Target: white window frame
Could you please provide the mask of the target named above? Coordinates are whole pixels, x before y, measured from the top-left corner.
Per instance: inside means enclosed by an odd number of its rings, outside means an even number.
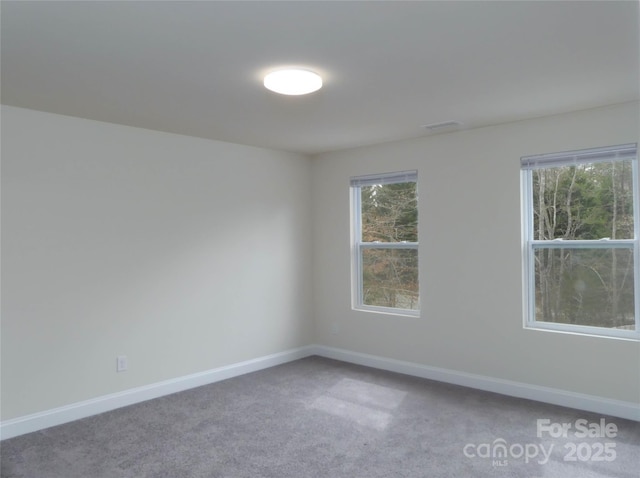
[[[532,156],[521,157],[522,226],[524,327],[530,329],[543,330],[595,336],[640,340],[640,200],[637,143],[615,146]],[[535,314],[535,251],[548,248],[569,249],[583,248],[588,249],[603,249],[624,248],[633,250],[634,260],[635,330],[629,330],[590,326],[537,321]],[[632,163],[633,198],[634,216],[634,239],[566,240],[535,240],[533,222],[533,170],[548,167],[553,167],[630,159]]]
[[[420,309],[409,309],[369,305],[364,304],[362,264],[363,251],[367,249],[391,249],[418,250],[420,242],[365,242],[361,241],[362,233],[361,188],[365,186],[395,184],[409,182],[415,182],[417,187],[418,175],[416,170],[353,177],[350,179],[352,235],[351,239],[352,277],[352,308],[356,310],[414,317],[420,316]]]

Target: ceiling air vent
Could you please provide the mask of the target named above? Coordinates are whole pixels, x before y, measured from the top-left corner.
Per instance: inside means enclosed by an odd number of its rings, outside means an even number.
[[[462,126],[461,122],[451,120],[453,121],[449,121],[425,125],[421,126],[428,131],[434,132],[438,132],[443,131],[449,129],[453,129]]]

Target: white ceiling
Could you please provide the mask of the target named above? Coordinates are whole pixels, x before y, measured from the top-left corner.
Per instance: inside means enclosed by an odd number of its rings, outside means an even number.
[[[2,103],[6,104],[116,123],[295,152],[314,153],[427,135],[421,125],[457,119],[469,128],[637,100],[639,96],[639,2],[452,2],[355,2],[331,1],[309,2],[212,2],[151,1],[1,2]],[[324,74],[325,87],[318,92],[305,97],[285,97],[265,90],[261,82],[265,72],[280,66],[301,66]]]

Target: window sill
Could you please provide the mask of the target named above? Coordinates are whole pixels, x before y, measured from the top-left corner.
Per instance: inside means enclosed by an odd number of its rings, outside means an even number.
[[[398,309],[384,307],[368,306],[358,305],[360,306],[353,306],[352,310],[359,312],[375,313],[394,316],[410,318],[420,318],[420,310]]]
[[[622,340],[636,342],[640,342],[640,331],[636,331],[619,329],[610,329],[597,327],[583,326],[578,326],[567,324],[532,322],[523,326],[525,330],[556,333],[574,335],[593,338]]]

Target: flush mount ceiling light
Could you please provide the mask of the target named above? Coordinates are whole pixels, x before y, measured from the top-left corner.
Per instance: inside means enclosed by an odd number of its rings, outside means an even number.
[[[281,69],[268,74],[264,79],[264,86],[268,89],[277,93],[287,95],[303,95],[311,93],[318,90],[322,87],[322,78],[312,71],[300,69]]]

